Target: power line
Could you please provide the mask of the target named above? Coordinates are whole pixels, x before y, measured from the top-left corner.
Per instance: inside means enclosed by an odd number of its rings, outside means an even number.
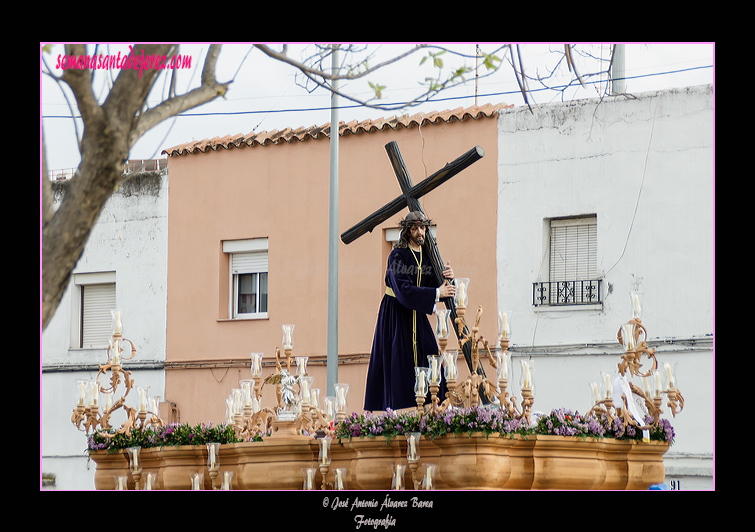
[[[331,106],[326,107],[319,107],[275,110],[275,109],[248,111],[232,111],[222,112],[222,111],[203,113],[180,113],[178,117],[230,116],[239,115],[302,112],[331,111]],[[712,65],[704,65],[706,66],[693,67],[677,70],[617,78],[615,80],[628,80],[682,73],[702,69],[712,68]],[[522,93],[518,90],[480,94],[478,98],[513,95]],[[430,103],[463,99],[469,98],[468,94],[463,96],[457,96],[430,99],[422,103]],[[547,91],[555,91],[569,87],[572,85],[562,85],[553,87],[530,90],[533,93]],[[337,106],[338,110],[347,109],[360,108],[365,106],[359,104]],[[61,118],[70,119],[70,116],[60,115],[43,115],[42,118]],[[592,84],[605,83],[605,80],[585,81],[586,85]],[[388,104],[392,106],[400,105],[400,103]],[[381,110],[378,106],[375,110]],[[79,115],[73,118],[81,118]]]

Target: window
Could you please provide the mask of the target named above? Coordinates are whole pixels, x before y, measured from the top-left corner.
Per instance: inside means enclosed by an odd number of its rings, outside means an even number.
[[[223,242],[223,251],[229,254],[230,276],[229,314],[233,319],[254,318],[266,318],[268,309],[268,261],[267,238],[258,238]]]
[[[549,239],[548,243],[549,271],[547,282],[537,282],[533,284],[533,305],[575,305],[600,303],[600,292],[601,280],[597,278],[597,219],[595,215],[582,217],[551,219],[549,223]]]
[[[116,307],[115,272],[104,272],[100,273],[75,274],[73,296],[75,327],[72,336],[71,346],[81,348],[106,348],[112,335],[112,317],[111,313]]]

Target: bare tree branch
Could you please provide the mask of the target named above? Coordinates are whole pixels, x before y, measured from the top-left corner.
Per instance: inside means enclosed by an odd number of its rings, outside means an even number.
[[[86,242],[104,204],[111,194],[122,175],[123,165],[128,157],[129,149],[143,133],[169,117],[212,100],[226,91],[228,84],[218,84],[215,79],[215,68],[220,47],[215,45],[208,54],[203,68],[201,86],[184,95],[171,98],[154,108],[143,112],[147,98],[162,69],[121,69],[103,104],[99,104],[92,90],[92,71],[85,68],[66,69],[60,79],[68,85],[73,93],[84,124],[84,129],[80,143],[81,161],[77,173],[71,181],[63,201],[53,216],[43,216],[42,239],[42,327],[47,325],[68,285],[71,272],[82,253]],[[164,56],[171,50],[171,45],[136,45],[131,49],[135,55]],[[66,54],[76,56],[87,55],[84,45],[66,45]],[[43,184],[43,210],[47,201],[45,195],[50,186]],[[44,170],[41,179],[48,180]]]

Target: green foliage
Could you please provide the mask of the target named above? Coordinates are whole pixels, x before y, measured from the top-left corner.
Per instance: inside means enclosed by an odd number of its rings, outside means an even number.
[[[201,424],[194,426],[187,424],[171,424],[156,428],[148,427],[142,430],[133,430],[129,436],[122,434],[115,434],[111,436],[102,436],[95,433],[88,438],[88,451],[106,450],[110,453],[134,446],[145,448],[186,445],[205,445],[210,442],[229,443],[237,443],[243,441],[236,436],[233,426],[224,424],[219,425],[207,424]]]

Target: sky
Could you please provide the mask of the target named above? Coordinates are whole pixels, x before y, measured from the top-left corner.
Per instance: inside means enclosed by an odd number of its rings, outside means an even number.
[[[162,150],[190,141],[229,135],[323,125],[331,122],[330,93],[322,88],[310,92],[296,83],[294,68],[269,58],[249,44],[224,44],[220,54],[215,77],[220,83],[233,79],[226,96],[167,120],[143,136],[132,149],[129,159],[163,158]],[[626,43],[626,91],[634,93],[714,83],[714,43]],[[344,99],[339,100],[338,120],[345,121],[385,118],[397,115],[453,109],[475,105],[475,88],[478,105],[504,103],[520,106],[526,105],[507,61],[498,71],[475,82],[473,74],[466,77],[466,83],[441,93],[430,102],[401,110],[381,110],[359,107]],[[73,169],[80,160],[71,112],[59,84],[41,72],[45,69],[41,63],[40,86],[40,127],[43,132],[49,170]],[[365,79],[342,84],[342,89],[364,98],[370,95],[369,81],[385,86],[381,103],[392,105],[415,97],[420,92],[419,83],[433,71],[428,62],[420,65],[420,55],[415,55],[390,68],[381,70]],[[563,50],[563,44],[522,44],[523,60],[527,74],[545,75],[560,56],[551,50]],[[197,86],[208,45],[204,44],[181,44],[180,53],[191,58],[191,67],[178,70],[177,92]],[[567,99],[597,97],[604,86],[594,77],[586,88],[570,88],[562,92],[536,91],[531,95],[535,105],[542,105]],[[596,59],[578,58],[578,67],[582,75],[593,71],[600,58],[607,56],[608,45],[582,44]],[[409,48],[411,44],[387,43],[369,46],[377,52],[376,60],[395,55]],[[109,77],[117,75],[117,70],[97,70],[95,74],[95,94],[106,95]],[[43,55],[47,65],[58,76],[63,70],[54,68],[64,46],[54,45],[50,53]],[[446,53],[443,57],[447,70],[453,65],[474,66],[474,58],[464,59]],[[150,107],[161,101],[165,88],[162,75],[148,101]],[[101,45],[97,53],[129,53],[127,44]],[[454,43],[447,46],[473,58],[476,44],[471,43]],[[307,44],[292,44],[290,54],[297,59],[302,50],[312,50]],[[500,43],[481,43],[480,47],[487,52],[499,49]],[[554,78],[551,85],[566,83],[566,78]]]

